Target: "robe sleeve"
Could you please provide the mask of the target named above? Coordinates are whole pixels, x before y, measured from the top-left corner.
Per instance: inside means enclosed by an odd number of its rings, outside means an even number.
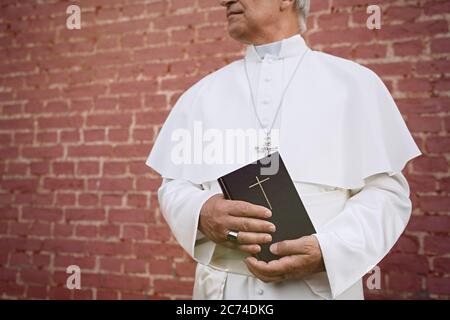
[[[401,172],[394,174],[382,173],[366,178],[364,188],[350,190],[353,195],[347,202],[342,212],[319,230],[315,235],[319,242],[324,261],[333,299],[338,296],[354,284],[373,268],[389,252],[404,230],[410,218],[412,206],[409,196],[410,192],[409,185]]]
[[[211,241],[203,241],[207,238],[198,230],[198,222],[201,209],[203,205],[209,198],[217,193],[209,190],[202,190],[201,186],[184,180],[174,179],[176,180],[164,179],[162,184],[158,191],[158,197],[161,211],[173,234],[178,242],[189,255],[196,261],[203,264],[209,264],[215,248],[215,244]]]

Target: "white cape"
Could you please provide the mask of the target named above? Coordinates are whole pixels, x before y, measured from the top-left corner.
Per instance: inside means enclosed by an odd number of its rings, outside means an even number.
[[[409,132],[397,107],[385,85],[375,73],[359,64],[323,53],[309,50],[286,95],[281,115],[279,150],[291,176],[295,180],[349,189],[363,187],[365,178],[385,171],[391,175],[402,170],[407,161],[421,154]],[[250,91],[245,76],[243,59],[230,64],[202,79],[181,96],[161,130],[146,163],[166,178],[187,180],[198,184],[213,180],[242,166],[240,163],[207,165],[206,163],[177,165],[170,158],[171,150],[178,142],[172,140],[172,133],[178,129],[184,129],[194,135],[194,122],[201,121],[204,130],[213,129],[224,131],[228,129],[254,129],[258,127],[251,105]],[[286,58],[286,63],[294,68],[298,57]]]

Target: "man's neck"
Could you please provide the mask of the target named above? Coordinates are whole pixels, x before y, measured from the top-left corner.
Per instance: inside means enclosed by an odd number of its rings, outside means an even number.
[[[258,33],[260,34],[255,35],[254,39],[250,39],[250,43],[256,46],[274,43],[291,37],[299,33],[299,28],[296,26],[289,26],[287,27],[279,26],[279,28],[272,27],[269,31]]]

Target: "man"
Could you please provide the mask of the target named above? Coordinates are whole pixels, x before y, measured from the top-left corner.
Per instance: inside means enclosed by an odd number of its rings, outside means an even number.
[[[363,299],[362,278],[387,254],[404,230],[411,213],[408,184],[401,172],[408,161],[420,154],[390,94],[380,79],[368,69],[353,62],[309,49],[298,31],[305,29],[310,0],[222,0],[221,4],[226,8],[229,34],[236,40],[249,45],[245,57],[207,76],[184,93],[173,109],[162,129],[146,163],[165,177],[158,193],[161,211],[179,243],[198,263],[195,276],[194,299]],[[263,130],[265,134],[265,151],[279,150],[317,232],[313,235],[273,244],[270,250],[281,259],[266,263],[253,257],[263,243],[269,243],[276,227],[266,220],[272,214],[267,208],[239,201],[225,200],[216,181],[221,176],[243,166],[239,161],[206,161],[197,147],[183,151],[182,161],[177,157],[179,145],[175,143],[183,132],[190,137],[198,133],[199,126],[213,131],[199,143],[215,141],[212,148],[220,149],[214,138],[227,130]],[[249,159],[254,160],[262,157],[259,139],[244,151],[257,150]],[[271,132],[279,132],[276,138]]]

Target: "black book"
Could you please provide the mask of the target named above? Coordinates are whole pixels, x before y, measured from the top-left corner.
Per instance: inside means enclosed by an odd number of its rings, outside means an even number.
[[[265,207],[272,210],[272,218],[266,219],[276,225],[276,232],[272,233],[272,243],[295,239],[315,233],[314,227],[280,155],[276,152],[251,164],[245,166],[218,179],[221,188],[225,198],[231,200],[239,200],[248,202]],[[254,256],[258,259],[267,262],[280,258],[269,251],[270,244],[265,244],[261,246],[261,252]]]

